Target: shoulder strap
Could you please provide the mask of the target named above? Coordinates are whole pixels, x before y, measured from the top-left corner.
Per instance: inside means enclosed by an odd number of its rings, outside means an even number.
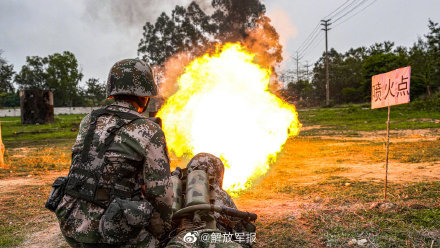
[[[91,116],[90,125],[88,129],[87,133],[84,139],[84,144],[83,149],[81,155],[81,160],[84,164],[86,162],[90,151],[90,147],[92,143],[94,134],[96,127],[97,121],[100,116],[106,114],[115,115],[118,117],[116,122],[116,126],[112,127],[107,130],[110,134],[105,140],[103,145],[97,148],[99,149],[98,157],[101,158],[108,148],[113,141],[117,131],[123,126],[132,122],[135,120],[145,118],[145,117],[126,112],[113,111],[106,108],[96,110],[92,111]],[[124,121],[128,119],[128,122]]]

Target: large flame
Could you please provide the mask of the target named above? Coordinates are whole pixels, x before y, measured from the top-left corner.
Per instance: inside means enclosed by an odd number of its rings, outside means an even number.
[[[179,90],[167,100],[165,105],[160,109],[158,116],[162,118],[164,130],[169,148],[173,152],[179,157],[185,156],[190,157],[201,152],[211,153],[221,158],[226,165],[223,186],[229,192],[245,189],[253,179],[266,173],[269,167],[269,163],[274,162],[277,153],[281,151],[283,145],[288,138],[298,134],[300,125],[295,107],[284,102],[268,91],[269,79],[272,72],[253,62],[254,56],[238,43],[228,43],[223,46],[219,46],[214,54],[207,54],[192,61],[186,68],[184,73],[178,80]]]

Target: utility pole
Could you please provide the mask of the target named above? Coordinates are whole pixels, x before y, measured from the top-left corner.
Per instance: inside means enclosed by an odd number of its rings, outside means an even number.
[[[294,61],[295,59],[296,64],[296,68],[297,82],[300,80],[299,77],[299,55],[297,51],[296,53],[296,57],[293,57],[291,56]]]
[[[308,64],[308,61],[305,62],[307,63],[303,66],[306,67],[306,79],[309,80],[309,67],[310,67],[312,66]]]
[[[325,40],[326,46],[325,44],[326,50],[325,56],[326,72],[326,105],[329,106],[330,104],[329,84],[329,73],[328,54],[328,31],[331,30],[327,27],[332,24],[328,22],[331,20],[329,19],[325,20],[321,20],[321,25],[325,28],[321,29],[325,31]]]

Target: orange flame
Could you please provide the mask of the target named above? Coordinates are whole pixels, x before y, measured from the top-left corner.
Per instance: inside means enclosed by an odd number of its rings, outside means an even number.
[[[230,192],[236,192],[247,188],[254,179],[266,173],[270,163],[275,161],[277,153],[281,151],[283,145],[288,138],[298,134],[300,127],[295,107],[284,102],[268,91],[269,80],[272,72],[254,63],[254,55],[238,43],[228,43],[222,46],[218,46],[214,54],[207,54],[194,60],[185,68],[185,72],[178,79],[179,90],[169,98],[157,115],[163,119],[163,127],[169,148],[173,152],[179,157],[190,157],[201,152],[211,153],[221,158],[226,165],[223,187]]]

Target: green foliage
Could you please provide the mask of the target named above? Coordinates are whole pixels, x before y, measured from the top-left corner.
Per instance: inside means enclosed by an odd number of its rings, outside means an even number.
[[[84,75],[80,71],[78,63],[73,53],[66,51],[62,54],[56,53],[47,57],[46,82],[47,87],[53,91],[54,99],[54,106],[78,106],[80,99],[78,99],[78,84]]]
[[[86,81],[87,88],[86,92],[87,98],[91,101],[93,106],[95,106],[102,105],[104,101],[106,98],[106,87],[105,83],[99,83],[99,79],[93,78],[91,78]]]
[[[297,82],[291,82],[287,85],[287,89],[281,91],[281,95],[289,102],[294,102],[299,106],[307,106],[306,103],[309,103],[313,101],[314,95],[313,87],[311,83],[307,80],[301,80]]]
[[[240,1],[218,0],[214,0],[211,4],[214,11],[212,15],[206,14],[196,2],[192,2],[187,8],[180,6],[175,7],[170,16],[164,13],[159,16],[154,24],[147,22],[143,28],[144,32],[138,47],[138,53],[147,63],[161,65],[170,57],[176,53],[188,51],[195,55],[205,52],[206,49],[217,42],[230,42],[243,41],[248,35],[247,30],[258,25],[256,20],[262,20],[266,25],[269,21],[260,16],[266,11],[264,5],[258,0],[244,0]],[[281,57],[281,46],[276,51]]]
[[[354,102],[358,102],[361,97],[362,93],[360,90],[352,87],[346,87],[341,90],[341,97],[343,102],[350,102],[348,103]]]
[[[66,51],[61,54],[57,53],[44,57],[34,56],[26,58],[26,64],[22,66],[21,70],[15,77],[15,81],[19,86],[20,89],[48,89],[53,92],[54,100],[54,106],[81,106],[83,103],[83,93],[78,85],[83,76],[80,70],[78,62],[74,54],[70,52]]]
[[[15,82],[18,84],[20,89],[48,89],[46,82],[47,58],[43,58],[38,56],[26,56],[26,64],[22,66],[21,70],[15,77]]]
[[[9,93],[14,91],[14,88],[12,83],[12,79],[15,73],[13,69],[13,65],[8,64],[6,60],[5,59],[1,57],[2,52],[0,49],[0,93]]]
[[[413,101],[410,105],[411,109],[416,110],[426,111],[435,112],[440,112],[440,92],[437,92],[433,95],[425,99],[419,99],[415,101]]]
[[[8,92],[10,93],[2,92],[4,93],[0,93],[0,107],[16,107],[20,105],[20,100],[18,92]]]
[[[399,49],[394,50],[396,51],[388,51],[392,48],[393,44],[385,42],[382,44],[376,44],[370,48],[370,55],[363,62],[363,73],[364,79],[362,82],[362,87],[364,94],[364,100],[370,100],[371,96],[371,77],[375,75],[383,73],[402,67],[408,66],[408,61],[406,53]]]

